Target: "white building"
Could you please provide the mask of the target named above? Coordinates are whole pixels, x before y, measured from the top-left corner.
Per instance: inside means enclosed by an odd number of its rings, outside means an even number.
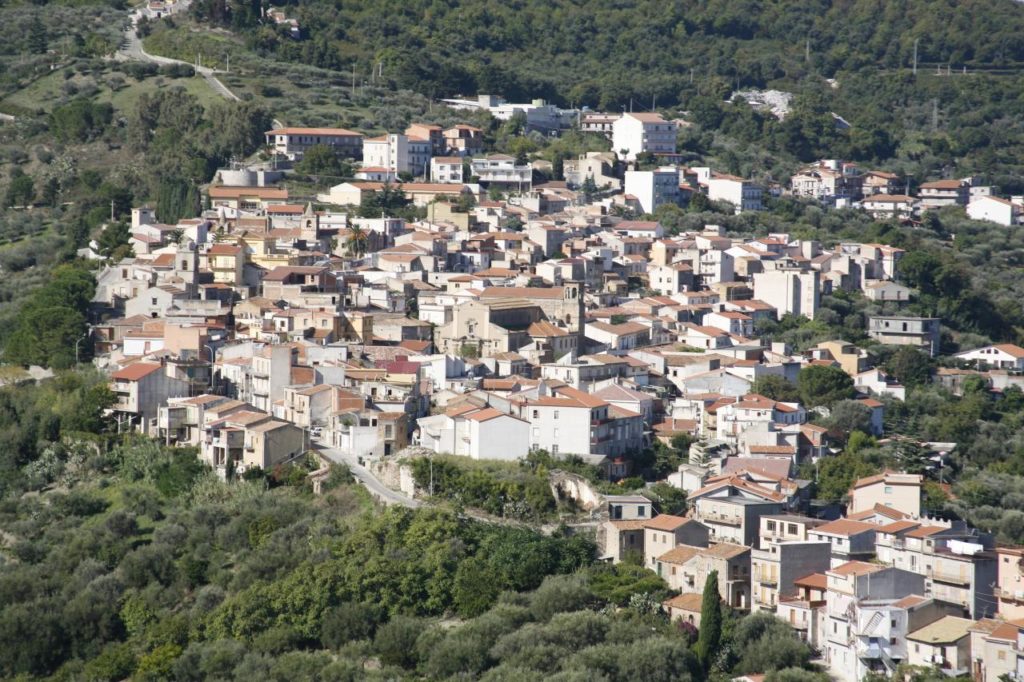
[[[1010,200],[989,196],[973,197],[965,209],[970,219],[990,221],[1006,226],[1019,225],[1022,221],[1022,212],[1024,212],[1024,197],[1014,197]]]
[[[628,170],[625,174],[625,193],[636,197],[644,213],[653,213],[656,208],[664,204],[678,204],[680,199],[679,176],[678,169],[671,167],[666,167],[650,171]]]
[[[1024,371],[1024,348],[1013,344],[996,344],[958,353],[954,357],[968,361],[975,361],[978,366],[999,369],[1007,369],[1017,371]]]
[[[803,272],[798,270],[787,270],[782,269],[754,274],[754,298],[769,304],[775,308],[779,318],[788,313],[804,316],[813,320],[820,303],[820,275],[818,271]]]
[[[676,152],[676,124],[665,120],[659,113],[637,113],[629,112],[612,123],[612,151],[620,155],[622,159],[631,161],[635,160],[638,154],[648,152],[656,154],[671,154]]]
[[[432,157],[430,164],[430,181],[436,183],[464,183],[463,170],[463,158],[457,157]]]
[[[724,201],[732,204],[737,212],[763,210],[763,188],[749,180],[736,176],[718,173],[710,172],[701,184],[706,184],[708,197],[711,201]]]
[[[426,139],[411,138],[403,134],[388,134],[382,136],[363,140],[363,165],[369,167],[385,168],[396,173],[410,173],[414,176],[423,176],[427,171],[431,157],[431,142]]]
[[[481,183],[489,185],[493,184],[513,189],[530,190],[532,182],[532,167],[528,164],[518,166],[514,157],[503,154],[492,154],[485,157],[475,158],[471,161],[471,173]]]
[[[283,155],[292,160],[300,160],[304,152],[312,146],[321,145],[328,146],[344,156],[357,156],[363,136],[359,133],[339,128],[280,128],[265,132],[266,143],[271,146],[274,152]]]
[[[418,419],[420,445],[435,452],[466,456],[476,460],[489,459],[516,461],[523,459],[528,454],[530,445],[529,424],[523,420],[490,407],[478,408],[474,406],[460,407],[446,413]]]

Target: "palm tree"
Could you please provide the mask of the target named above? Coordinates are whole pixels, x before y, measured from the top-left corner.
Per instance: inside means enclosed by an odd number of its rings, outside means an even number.
[[[368,238],[366,233],[360,226],[351,226],[346,241],[346,245],[350,254],[360,258],[365,254]]]

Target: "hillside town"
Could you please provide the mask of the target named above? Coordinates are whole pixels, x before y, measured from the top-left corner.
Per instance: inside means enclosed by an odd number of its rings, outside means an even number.
[[[538,451],[598,468],[609,484],[639,475],[636,459],[647,448],[685,443],[688,460],[660,481],[685,494],[686,515],[665,513],[645,495],[603,493],[577,474],[551,471],[553,493],[570,498],[589,517],[603,561],[635,561],[663,578],[676,594],[661,605],[669,617],[700,627],[702,591],[715,570],[723,602],[736,610],[774,612],[812,646],[834,679],[856,682],[873,673],[891,675],[902,662],[989,682],[1024,675],[1024,547],[998,546],[991,535],[928,509],[924,475],[895,470],[857,479],[842,504],[817,504],[808,472],[840,451],[847,435],[820,424],[830,407],[758,393],[765,384],[800,384],[808,370],[847,377],[853,391],[844,401],[878,442],[905,438],[885,430],[885,409],[905,398],[906,389],[862,348],[840,337],[800,350],[763,336],[765,325],[819,316],[822,296],[860,295],[887,311],[868,318],[867,336],[878,343],[940,356],[941,319],[902,310],[916,293],[901,277],[904,249],[881,243],[844,241],[828,246],[784,232],[745,239],[711,223],[696,231],[669,230],[653,215],[663,204],[685,206],[697,196],[731,205],[737,213],[761,210],[767,196],[813,197],[829,209],[850,209],[918,225],[931,209],[959,205],[974,219],[1019,225],[1024,198],[1001,198],[977,177],[927,182],[912,197],[900,176],[838,160],[822,160],[801,170],[785,185],[764,184],[709,168],[682,166],[675,146],[679,122],[654,113],[570,113],[540,102],[522,106],[485,96],[446,102],[454,108],[523,118],[528,129],[553,132],[570,125],[609,137],[609,149],[565,161],[564,180],[541,180],[545,163],[485,150],[482,129],[419,124],[374,138],[339,128],[280,127],[266,132],[267,153],[276,161],[220,170],[199,215],[164,225],[148,205],[131,209],[131,255],[99,269],[89,328],[98,367],[109,373],[118,432],[137,431],[169,445],[191,446],[223,480],[288,466],[312,451],[325,462],[345,463],[386,503],[417,504],[431,494],[413,481],[409,461],[443,455],[520,463]],[[1024,347],[1003,343],[958,352],[961,369],[940,369],[933,379],[956,391],[969,376],[993,391],[1024,386]],[[355,175],[312,198],[288,188],[289,168],[315,147],[355,161]],[[937,472],[956,443],[913,443]],[[410,221],[389,208],[421,208],[426,217]],[[357,210],[375,201],[382,211],[372,218]]]

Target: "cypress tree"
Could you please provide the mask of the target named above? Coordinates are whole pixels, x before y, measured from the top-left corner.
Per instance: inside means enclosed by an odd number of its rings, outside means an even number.
[[[698,638],[695,648],[695,652],[701,664],[705,670],[709,670],[712,659],[719,649],[722,630],[722,619],[721,598],[718,591],[718,572],[713,570],[708,576],[704,587],[701,614],[701,619]]]

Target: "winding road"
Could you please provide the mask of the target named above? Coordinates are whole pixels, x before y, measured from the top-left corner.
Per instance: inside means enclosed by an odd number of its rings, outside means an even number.
[[[130,21],[124,32],[121,46],[115,55],[116,59],[124,61],[144,61],[161,65],[180,64],[195,68],[196,72],[203,77],[216,93],[228,100],[239,101],[239,97],[223,84],[216,76],[217,70],[203,66],[196,66],[189,62],[150,54],[146,52],[141,41],[136,32],[138,22],[142,17],[142,10],[135,10],[130,13],[129,17]],[[185,0],[176,4],[177,12],[185,11],[189,3]]]

